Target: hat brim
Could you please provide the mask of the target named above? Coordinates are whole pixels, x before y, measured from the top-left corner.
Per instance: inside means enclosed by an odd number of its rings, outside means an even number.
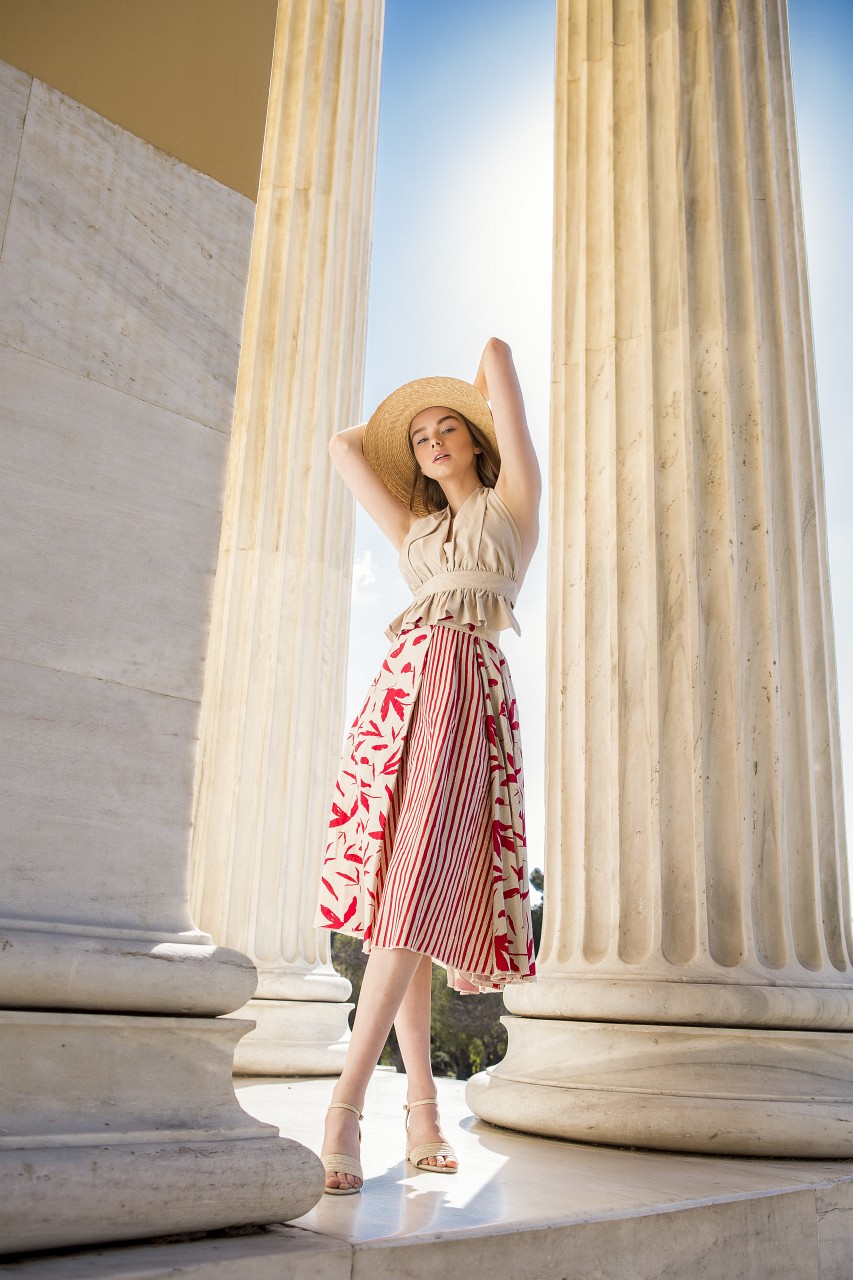
[[[473,384],[451,377],[436,376],[417,379],[398,388],[383,400],[371,416],[366,426],[362,442],[363,452],[366,460],[392,494],[408,508],[417,470],[408,439],[409,428],[416,414],[429,407],[446,407],[456,411],[482,431],[499,457],[499,452],[491,409],[485,398]],[[415,513],[420,516],[430,512],[417,495],[413,501]]]

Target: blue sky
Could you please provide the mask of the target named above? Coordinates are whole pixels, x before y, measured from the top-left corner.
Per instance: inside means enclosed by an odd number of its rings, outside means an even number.
[[[528,850],[531,867],[544,864],[545,585],[547,572],[554,23],[554,0],[387,0],[363,421],[391,389],[412,378],[436,373],[473,379],[483,344],[493,334],[508,340],[514,352],[545,486],[540,514],[541,540],[516,605],[523,636],[501,635],[518,697],[525,773]],[[835,620],[844,761],[853,761],[853,612],[847,568],[853,561],[853,505],[846,493],[853,471],[853,449],[845,379],[853,348],[853,261],[846,233],[853,201],[853,146],[849,134],[853,100],[847,69],[853,64],[853,4],[824,0],[789,0],[790,31],[824,457],[831,582]],[[350,724],[387,649],[384,626],[411,598],[399,572],[395,549],[358,505],[346,724]]]
[[[851,396],[848,381],[853,353],[853,255],[850,232],[853,203],[853,139],[849,128],[853,119],[853,85],[849,74],[853,61],[853,7],[848,0],[789,0],[789,22],[802,190],[824,468],[831,593],[834,618],[848,834],[853,830],[853,553],[853,504],[849,490],[853,479],[853,433],[851,429]]]

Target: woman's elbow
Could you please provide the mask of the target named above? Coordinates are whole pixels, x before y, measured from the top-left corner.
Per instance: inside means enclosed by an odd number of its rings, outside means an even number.
[[[487,346],[487,350],[496,354],[507,356],[511,354],[511,350],[509,345],[506,341],[495,336],[488,338]]]

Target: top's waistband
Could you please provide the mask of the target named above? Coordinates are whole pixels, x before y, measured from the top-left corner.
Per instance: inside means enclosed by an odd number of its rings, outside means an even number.
[[[413,592],[413,600],[417,602],[441,592],[457,589],[482,590],[506,597],[514,604],[518,597],[519,584],[513,579],[501,573],[478,570],[453,570],[439,572],[433,575]]]

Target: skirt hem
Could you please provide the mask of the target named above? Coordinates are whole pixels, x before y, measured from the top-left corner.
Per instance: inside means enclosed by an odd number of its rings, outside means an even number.
[[[364,940],[361,933],[345,928],[335,928],[325,924],[317,927],[326,928],[333,932],[339,932],[356,939],[362,941],[362,954],[369,954],[372,949],[404,949],[428,956],[433,963],[446,970],[448,977],[448,984],[461,995],[490,993],[503,990],[506,985],[538,980],[535,969],[526,973],[514,971],[498,971],[488,974],[475,973],[462,969],[439,957],[416,947],[385,947]],[[464,982],[466,986],[456,985],[459,981]]]

